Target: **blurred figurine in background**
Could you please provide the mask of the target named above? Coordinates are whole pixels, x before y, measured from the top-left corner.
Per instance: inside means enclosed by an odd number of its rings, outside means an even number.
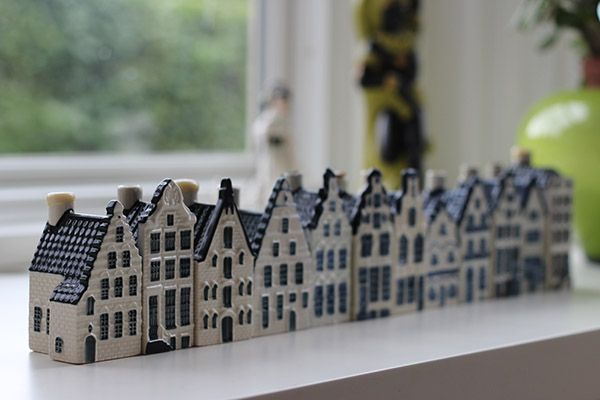
[[[364,145],[365,151],[363,161],[365,168],[376,167],[382,171],[386,185],[391,188],[400,188],[400,170],[407,167],[421,171],[424,143],[419,96],[415,83],[417,72],[417,61],[414,47],[418,28],[417,14],[419,6],[419,0],[360,0],[356,10],[356,21],[359,33],[368,43],[368,52],[361,65],[360,85],[364,88],[367,106],[367,129]]]
[[[266,101],[262,104],[260,113],[254,121],[252,129],[253,139],[257,156],[256,175],[258,193],[257,204],[264,204],[269,199],[264,197],[270,194],[273,184],[282,173],[297,170],[293,150],[293,139],[289,125],[289,112],[291,93],[286,85],[279,83],[274,86]]]

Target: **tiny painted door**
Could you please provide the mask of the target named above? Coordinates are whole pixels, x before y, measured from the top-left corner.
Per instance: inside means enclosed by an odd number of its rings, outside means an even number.
[[[296,315],[295,311],[291,310],[289,316],[289,331],[295,331],[296,329]]]
[[[94,363],[96,358],[96,340],[94,336],[90,335],[86,337],[85,342],[85,363]]]
[[[440,305],[442,308],[445,304],[446,302],[446,287],[442,285],[440,288]]]
[[[151,296],[149,299],[149,333],[148,331],[150,341],[157,340],[158,338],[158,300],[157,296]]]
[[[466,302],[472,302],[473,300],[473,270],[474,269],[470,268],[467,270],[466,283]]]
[[[418,282],[418,310],[422,310],[424,306],[424,277],[420,275]]]
[[[222,337],[222,341],[223,343],[230,342],[233,340],[233,321],[232,317],[228,316],[227,316],[222,319],[221,323]]]

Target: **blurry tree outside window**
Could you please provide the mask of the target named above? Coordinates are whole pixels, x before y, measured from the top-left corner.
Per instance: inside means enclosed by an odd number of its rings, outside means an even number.
[[[242,150],[245,144],[245,109],[248,1],[244,0],[171,0],[165,1],[119,0],[86,1],[74,0],[2,0],[0,4],[0,153],[110,151],[169,151],[203,149]]]

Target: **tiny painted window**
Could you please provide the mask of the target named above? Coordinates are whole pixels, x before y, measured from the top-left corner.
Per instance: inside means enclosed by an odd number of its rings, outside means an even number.
[[[378,193],[373,196],[374,207],[380,207],[382,202],[381,199],[382,201],[381,195]]]
[[[333,270],[335,265],[335,252],[333,249],[329,249],[327,253],[327,269],[329,270]]]
[[[414,227],[416,224],[416,209],[413,207],[412,206],[409,210],[408,217],[408,223],[410,227]]]
[[[340,283],[338,288],[339,302],[339,312],[343,314],[347,313],[348,292],[347,285],[345,282],[341,282],[343,283]]]
[[[431,265],[434,266],[438,264],[438,259],[436,255],[434,255],[436,254],[432,255],[431,261]]]
[[[86,311],[86,315],[94,315],[95,307],[95,301],[94,297],[89,297],[87,298]]]
[[[329,204],[329,211],[331,212],[335,212],[336,210],[336,205],[335,201],[330,201]]]
[[[49,335],[50,325],[50,310],[48,307],[46,310],[46,334]]]
[[[289,246],[289,253],[291,256],[296,255],[296,242],[294,241],[290,241]]]
[[[108,268],[110,269],[112,269],[116,268],[117,260],[117,256],[116,252],[112,251],[110,253],[109,251],[107,256],[108,260]]]
[[[223,287],[223,307],[227,308],[231,308],[232,304],[232,287],[230,286],[227,286]]]
[[[248,310],[246,316],[246,322],[247,324],[251,324],[252,322],[252,310]]]
[[[240,310],[238,314],[238,323],[239,325],[243,325],[244,321],[244,311],[242,310]]]
[[[40,332],[41,330],[42,310],[42,309],[43,308],[35,306],[37,307],[34,307],[33,324],[34,332]]]
[[[151,253],[156,253],[160,252],[160,233],[158,232],[154,232],[156,233],[151,233],[150,238],[150,247]]]
[[[118,226],[117,228],[116,226],[116,239],[115,237],[116,242],[123,242],[124,236],[124,229],[122,226]]]
[[[137,276],[133,275],[129,277],[129,296],[136,296],[137,294]]]
[[[180,246],[182,250],[186,250],[191,248],[191,231],[189,230],[185,230],[180,232]]]
[[[414,246],[414,263],[418,263],[422,262],[423,258],[424,246],[424,240],[422,235],[418,234],[415,239]]]
[[[272,287],[272,267],[270,266],[265,266],[264,269],[264,286],[265,288],[269,288]]]
[[[381,226],[381,214],[377,212],[374,212],[373,215],[373,226],[375,229],[379,229]]]
[[[338,257],[339,269],[346,269],[347,267],[347,249],[343,248],[341,249],[340,249],[338,253]]]
[[[333,315],[335,312],[335,285],[333,284],[329,284],[328,286],[327,284],[326,294],[326,298],[327,304],[326,308],[328,316],[329,315]]]
[[[232,258],[230,257],[224,257],[223,260],[223,270],[224,278],[227,279],[231,279],[232,277]]]
[[[107,340],[108,338],[108,315],[109,314],[105,313],[100,315],[100,340]]]
[[[224,248],[229,249],[233,248],[233,228],[231,227],[224,227],[223,232],[223,244]]]
[[[289,219],[287,218],[282,218],[281,223],[281,232],[285,234],[289,232]]]
[[[486,286],[486,271],[484,267],[483,267],[481,268],[480,269],[480,274],[479,276],[480,280],[479,284],[480,290],[485,290]]]
[[[125,269],[126,268],[130,267],[131,263],[131,254],[129,250],[125,250],[127,251],[123,251],[122,256],[122,265]]]
[[[316,269],[317,271],[321,271],[323,270],[324,258],[324,252],[322,249],[318,249],[316,253]]]
[[[302,294],[302,306],[303,308],[307,308],[308,307],[309,299],[309,294],[307,291],[303,291]]]
[[[152,260],[151,263],[151,275],[150,280],[153,281],[158,281],[160,278],[160,260]]]
[[[406,236],[402,235],[399,242],[399,261],[400,265],[403,265],[407,263],[408,257],[408,240]]]
[[[209,295],[210,289],[208,285],[205,285],[203,291],[203,296],[205,301],[208,301],[209,299]]]
[[[133,336],[137,335],[137,310],[133,309],[135,310],[130,310],[128,313],[128,330],[129,336]]]
[[[281,286],[286,286],[288,282],[288,265],[286,264],[282,264],[280,265],[279,274],[279,282]]]
[[[476,199],[475,202],[475,207],[478,211],[481,207],[481,203],[480,199]]]
[[[303,279],[303,263],[299,262],[295,264],[295,283],[298,285],[302,285],[304,280]]]
[[[121,277],[116,277],[114,283],[114,296],[117,297],[122,297],[123,289],[123,278]]]
[[[189,257],[181,257],[179,261],[180,265],[180,278],[186,278],[190,276],[191,266],[191,261]]]
[[[269,298],[267,295],[263,295],[261,300],[262,312],[262,327],[266,329],[269,325]]]
[[[181,288],[180,297],[180,326],[186,326],[190,324],[190,316],[191,294],[191,287],[185,287]]]
[[[279,255],[279,242],[276,242],[276,241],[272,243],[272,253],[273,257],[278,257]]]
[[[165,235],[165,251],[174,251],[175,249],[176,236],[176,232],[166,232]]]
[[[415,296],[415,279],[414,277],[410,277],[407,281],[407,302],[411,304],[414,302]]]
[[[212,267],[216,267],[218,262],[218,258],[217,254],[214,254],[211,260],[211,265]]]
[[[114,338],[118,338],[122,337],[123,329],[123,313],[120,311],[114,313]]]
[[[371,234],[366,234],[361,236],[361,257],[370,257],[372,253],[372,243],[373,239]]]
[[[334,228],[334,235],[336,236],[340,236],[341,234],[341,221],[339,220],[338,219],[335,223]]]
[[[203,329],[208,329],[209,327],[209,317],[206,313],[203,317]]]
[[[214,284],[211,291],[211,298],[214,300],[218,299],[217,298],[218,285],[216,284]]]
[[[246,286],[246,291],[247,295],[252,295],[252,281],[249,281]]]
[[[379,252],[381,256],[385,256],[389,255],[390,251],[389,252],[390,244],[390,236],[388,233],[384,233],[380,235]]]
[[[441,224],[439,229],[439,233],[441,236],[445,236],[447,233],[447,231],[446,224]]]
[[[480,239],[480,252],[481,254],[485,254],[487,249],[486,248],[486,243],[485,239]]]
[[[175,322],[176,306],[176,289],[170,289],[165,291],[165,325],[166,329],[174,329],[176,326]]]
[[[399,279],[397,280],[396,289],[396,304],[399,305],[403,305],[404,303],[404,279]]]
[[[453,252],[449,252],[447,256],[447,259],[448,263],[454,263],[455,259],[454,253]]]
[[[58,353],[62,353],[64,343],[62,338],[58,337],[55,340],[55,352]]]
[[[390,298],[391,287],[390,289],[391,282],[391,267],[389,266],[384,266],[382,270],[382,299],[385,300],[389,300]]]
[[[376,267],[369,269],[369,286],[370,284],[369,293],[369,299],[371,302],[375,302],[379,300],[379,269]]]
[[[212,319],[212,327],[213,329],[217,328],[218,316],[217,314],[213,314]]]
[[[243,250],[242,253],[241,251],[238,257],[238,263],[241,265],[245,264],[244,263],[245,254]]]
[[[107,278],[103,278],[100,283],[101,289],[101,299],[104,300],[108,299],[109,295],[109,279]]]
[[[175,277],[175,261],[177,261],[173,258],[174,259],[166,259],[165,262],[165,279],[174,279]]]
[[[537,220],[539,215],[536,211],[531,211],[529,217],[530,220],[533,221]]]
[[[324,223],[323,228],[323,233],[324,237],[329,237],[330,235],[330,224],[328,223]]]
[[[295,303],[296,301],[296,293],[292,292],[293,293],[289,293],[289,303]]]
[[[174,215],[172,214],[168,214],[167,217],[167,226],[173,226],[174,224]]]
[[[244,294],[244,283],[242,282],[240,282],[238,286],[238,294],[239,296],[243,296]]]

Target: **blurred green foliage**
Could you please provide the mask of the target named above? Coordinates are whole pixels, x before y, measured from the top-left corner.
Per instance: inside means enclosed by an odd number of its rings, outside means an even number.
[[[84,1],[76,0],[1,0],[0,5],[0,153],[71,151],[160,151],[200,149],[240,149],[244,147],[247,33],[247,0],[171,0],[165,1],[119,0]]]

